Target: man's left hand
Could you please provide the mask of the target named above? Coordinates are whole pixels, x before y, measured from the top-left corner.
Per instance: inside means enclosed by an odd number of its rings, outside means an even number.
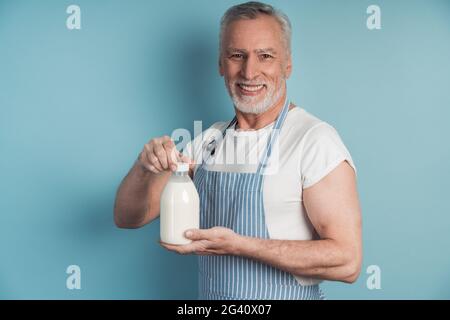
[[[184,245],[173,245],[161,242],[159,243],[166,249],[182,254],[213,255],[237,255],[239,246],[243,237],[236,233],[232,230],[224,227],[214,227],[210,229],[193,229],[185,231],[185,237],[192,240],[192,243]]]

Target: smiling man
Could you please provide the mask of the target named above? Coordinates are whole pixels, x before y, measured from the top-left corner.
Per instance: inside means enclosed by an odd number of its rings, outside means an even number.
[[[356,281],[360,271],[362,256],[361,229],[361,216],[356,183],[355,166],[348,151],[334,128],[288,100],[286,81],[292,72],[291,49],[291,25],[287,16],[269,5],[257,2],[249,2],[229,8],[221,22],[219,70],[233,103],[236,116],[230,121],[216,123],[186,147],[184,154],[179,154],[169,137],[154,138],[146,145],[118,190],[114,212],[116,225],[123,228],[141,227],[158,217],[160,195],[178,160],[191,161],[190,172],[200,196],[200,230],[187,230],[186,236],[194,241],[190,244],[181,246],[162,244],[167,249],[183,254],[199,254],[199,296],[203,299],[320,299],[325,298],[319,286],[320,280],[331,280],[349,283]],[[235,154],[245,160],[240,163],[234,162]]]

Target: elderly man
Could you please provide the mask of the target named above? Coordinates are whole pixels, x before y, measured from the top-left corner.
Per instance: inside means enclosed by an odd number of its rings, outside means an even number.
[[[179,153],[169,137],[154,138],[146,145],[118,190],[114,213],[117,226],[123,228],[138,228],[157,218],[159,214],[161,193],[179,159],[191,162],[190,174],[200,194],[200,230],[187,230],[186,236],[194,241],[187,245],[177,246],[161,243],[166,248],[182,254],[199,254],[199,290],[201,299],[323,299],[324,295],[318,286],[321,280],[330,280],[353,283],[359,275],[362,260],[361,217],[356,184],[355,166],[349,153],[335,129],[289,101],[286,82],[292,71],[291,50],[291,25],[287,16],[269,5],[257,2],[250,2],[229,8],[221,22],[219,70],[234,105],[235,115],[233,121],[217,122],[187,146],[183,154]],[[222,161],[239,155],[244,161],[238,164]]]

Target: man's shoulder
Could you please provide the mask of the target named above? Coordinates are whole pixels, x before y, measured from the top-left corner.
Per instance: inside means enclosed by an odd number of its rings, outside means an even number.
[[[296,107],[289,112],[285,122],[285,131],[288,135],[296,140],[300,140],[310,131],[315,128],[327,123],[300,107]]]
[[[297,107],[294,113],[292,112],[286,120],[286,128],[282,128],[281,134],[282,140],[289,146],[295,146],[301,148],[303,148],[305,144],[314,144],[318,142],[334,141],[339,142],[340,138],[339,134],[333,126],[327,122],[320,119],[314,115],[308,112],[304,109]]]

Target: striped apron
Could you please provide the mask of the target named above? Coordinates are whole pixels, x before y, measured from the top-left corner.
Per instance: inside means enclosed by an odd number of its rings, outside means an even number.
[[[246,173],[211,171],[205,169],[205,161],[199,166],[194,177],[194,182],[199,193],[200,201],[200,228],[206,229],[218,226],[229,228],[241,235],[266,239],[270,238],[265,221],[263,198],[264,169],[267,165],[272,148],[289,110],[290,104],[287,100],[275,123],[260,161],[256,173]],[[203,300],[252,299],[322,299],[323,295],[318,285],[306,286],[300,285],[293,275],[264,263],[251,259],[239,256],[224,255],[199,256],[199,298]],[[234,125],[237,120],[234,116],[227,129]],[[224,138],[226,133],[226,128],[222,133]],[[213,155],[215,151],[211,151],[209,156]]]

